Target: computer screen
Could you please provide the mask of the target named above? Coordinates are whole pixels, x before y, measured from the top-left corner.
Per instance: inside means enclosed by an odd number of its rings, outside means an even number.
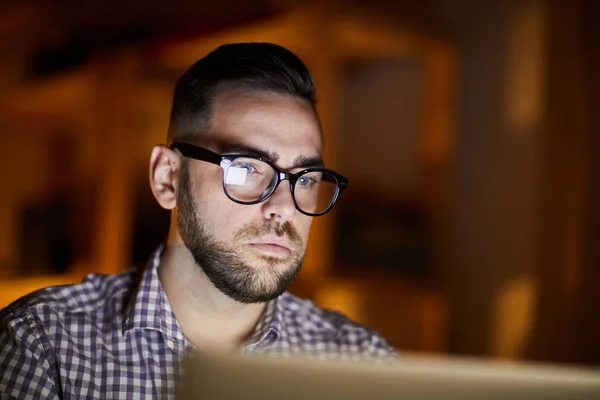
[[[507,363],[451,358],[439,359],[410,356],[405,356],[391,363],[364,363],[333,361],[319,361],[302,358],[286,359],[255,355],[249,356],[239,356],[211,354],[197,352],[192,354],[185,360],[183,378],[178,395],[181,400],[198,399],[378,399],[445,399],[600,399],[600,371],[591,369],[548,365]]]

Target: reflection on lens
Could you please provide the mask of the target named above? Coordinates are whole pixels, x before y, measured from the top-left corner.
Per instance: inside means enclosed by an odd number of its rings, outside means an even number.
[[[228,195],[238,201],[243,202],[253,202],[259,200],[270,187],[275,180],[275,172],[266,162],[251,158],[237,158],[229,167],[225,172],[224,180],[225,184],[225,189]]]

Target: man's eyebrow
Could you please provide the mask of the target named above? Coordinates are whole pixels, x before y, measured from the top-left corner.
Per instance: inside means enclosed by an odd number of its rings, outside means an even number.
[[[248,155],[259,156],[269,161],[274,164],[280,159],[279,154],[252,146],[246,145],[233,145],[226,148],[224,154],[239,155]],[[315,156],[316,157],[298,156],[294,161],[290,169],[318,167],[324,167],[324,163],[321,157]]]
[[[325,166],[323,161],[321,157],[310,157],[300,156],[295,159],[293,163],[292,168],[311,168],[315,167],[322,168]]]
[[[256,147],[244,145],[233,145],[225,148],[224,154],[237,155],[249,155],[258,156],[268,160],[273,163],[276,163],[279,158],[278,154],[274,152],[264,150]]]

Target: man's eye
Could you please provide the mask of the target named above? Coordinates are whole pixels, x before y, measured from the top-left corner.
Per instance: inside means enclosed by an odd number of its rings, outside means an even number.
[[[317,183],[317,182],[314,178],[308,177],[303,177],[299,178],[297,183],[302,187],[305,188],[309,188]]]
[[[242,165],[237,165],[236,167],[241,169],[245,169],[247,172],[248,173],[256,172],[256,168],[254,166],[247,164],[240,164]]]

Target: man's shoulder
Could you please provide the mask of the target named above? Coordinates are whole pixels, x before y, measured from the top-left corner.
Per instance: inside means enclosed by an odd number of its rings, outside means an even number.
[[[7,371],[0,378],[0,392],[21,398],[59,398],[61,390],[80,390],[84,383],[89,389],[94,367],[100,369],[100,364],[90,363],[110,345],[116,323],[122,320],[122,313],[137,285],[135,269],[117,275],[90,274],[79,284],[46,287],[24,296],[0,311],[0,370]]]
[[[77,313],[91,314],[105,308],[116,301],[123,301],[132,292],[135,287],[139,273],[138,269],[132,269],[115,275],[89,274],[80,283],[67,285],[53,286],[40,289],[18,299],[4,309],[0,311],[0,319],[15,317],[26,314],[40,316],[49,314],[59,317],[70,314]]]
[[[327,341],[332,341],[342,346],[360,346],[365,350],[369,349],[376,353],[380,351],[394,353],[394,349],[380,333],[351,319],[340,312],[318,306],[310,300],[298,298],[290,293],[284,293],[285,308],[284,315],[286,326],[290,325],[301,335],[317,337]]]
[[[288,292],[282,296],[285,303],[285,309],[284,314],[285,318],[294,320],[300,323],[305,327],[315,330],[334,332],[347,331],[358,331],[368,333],[376,332],[352,320],[341,312],[317,306],[313,301],[300,298]]]

